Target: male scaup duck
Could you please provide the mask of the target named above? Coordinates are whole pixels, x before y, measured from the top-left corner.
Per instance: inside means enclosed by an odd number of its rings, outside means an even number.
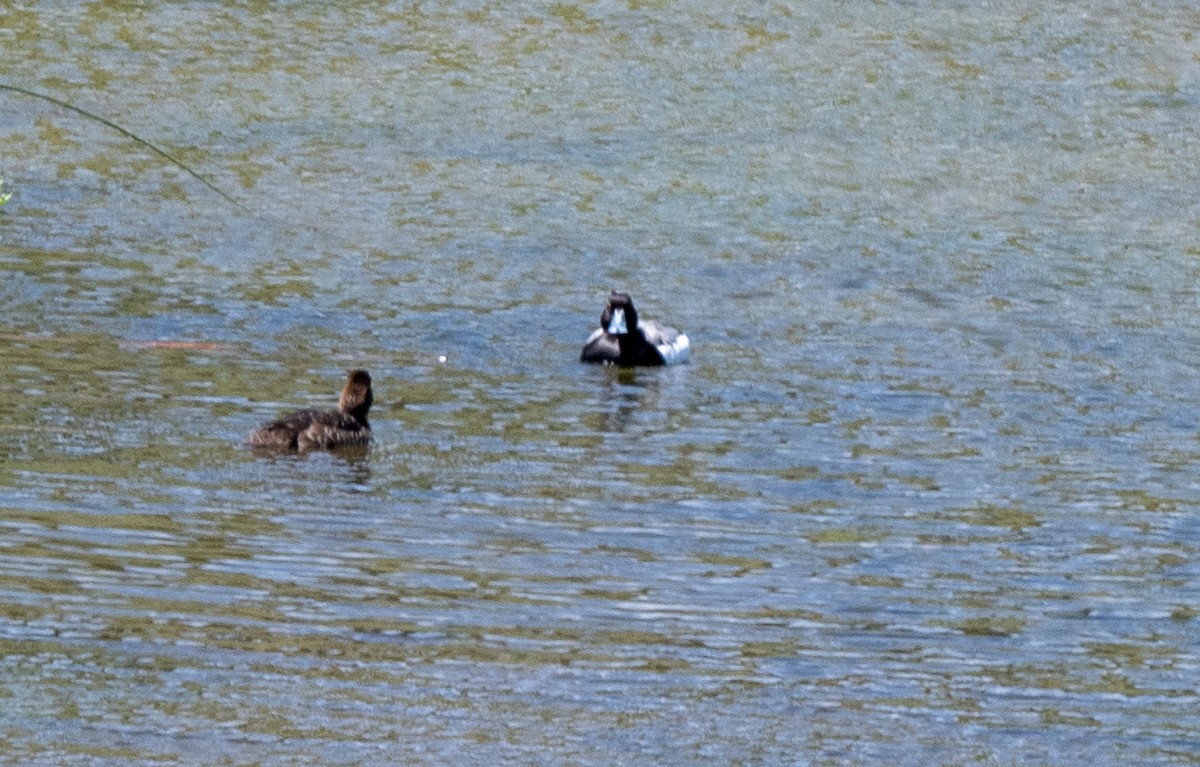
[[[248,445],[257,448],[286,451],[301,451],[365,445],[371,440],[371,430],[366,416],[373,402],[371,378],[366,370],[356,369],[348,372],[336,411],[309,409],[294,412],[279,420],[262,424],[248,437]]]
[[[581,354],[581,362],[614,364],[624,366],[650,366],[680,363],[689,359],[690,343],[687,336],[674,328],[665,326],[653,321],[640,320],[629,295],[613,291],[601,316],[600,327],[588,337]]]

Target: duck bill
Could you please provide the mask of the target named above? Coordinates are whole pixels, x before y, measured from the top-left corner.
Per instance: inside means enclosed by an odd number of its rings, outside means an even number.
[[[628,332],[626,323],[624,309],[618,308],[614,310],[608,325],[607,332],[612,335],[623,335]]]

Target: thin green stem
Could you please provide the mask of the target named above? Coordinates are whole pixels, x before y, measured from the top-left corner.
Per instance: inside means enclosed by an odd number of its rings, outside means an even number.
[[[0,83],[0,89],[40,99],[98,122],[116,131],[157,154],[184,171],[234,205],[242,207],[237,200],[223,191],[206,178],[175,157],[155,145],[123,127],[109,120],[53,96],[6,83]]]

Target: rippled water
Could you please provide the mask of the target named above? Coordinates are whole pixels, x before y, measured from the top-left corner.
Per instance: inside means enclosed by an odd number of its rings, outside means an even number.
[[[550,4],[170,4],[44,3],[0,9],[0,81],[51,95],[110,120],[177,157],[240,202],[233,205],[129,137],[41,99],[0,91],[0,173],[12,194],[0,224],[0,757],[14,764],[1123,764],[1193,764],[1200,759],[1197,348],[1200,12],[1182,3],[821,3],[746,7],[635,1]],[[298,406],[332,406],[345,368],[368,367],[376,380],[375,443],[367,452],[266,458],[240,448],[255,424]],[[695,345],[691,364],[664,370],[612,371],[575,362],[611,288],[631,291],[643,314],[686,329]]]

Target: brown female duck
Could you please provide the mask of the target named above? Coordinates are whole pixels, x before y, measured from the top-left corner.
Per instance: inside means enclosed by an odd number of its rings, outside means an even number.
[[[371,438],[371,430],[367,417],[373,398],[370,374],[363,369],[350,370],[339,399],[338,409],[334,411],[307,409],[294,412],[276,421],[264,423],[251,434],[247,442],[250,447],[286,451],[305,451],[317,449],[329,449],[346,446],[360,446],[368,444]]]

